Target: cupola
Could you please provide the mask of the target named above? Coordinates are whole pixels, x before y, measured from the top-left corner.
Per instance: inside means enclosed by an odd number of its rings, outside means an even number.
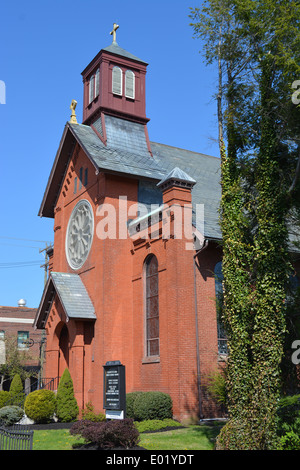
[[[91,125],[103,113],[140,123],[145,124],[150,120],[146,118],[145,93],[145,80],[147,63],[120,47],[116,40],[116,32],[119,26],[115,23],[112,32],[113,40],[111,45],[101,50],[82,72],[84,88],[83,107],[83,124]]]

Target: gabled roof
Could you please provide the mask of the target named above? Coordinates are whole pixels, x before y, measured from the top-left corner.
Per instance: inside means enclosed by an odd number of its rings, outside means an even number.
[[[34,323],[34,327],[39,328],[44,328],[55,295],[57,294],[59,298],[68,322],[70,319],[91,320],[96,320],[96,317],[94,307],[85,287],[78,274],[51,272],[43,293],[43,294],[36,316]]]
[[[152,158],[143,141],[145,137],[144,125],[106,116],[107,145],[104,144],[93,129],[89,126],[81,124],[72,124],[68,122],[65,127],[52,169],[50,174],[38,215],[40,216],[53,218],[55,205],[63,182],[66,170],[76,144],[78,143],[92,163],[97,171],[103,171],[108,173],[119,174],[139,178],[153,179],[159,181],[164,175],[164,171],[158,163]],[[123,122],[117,125],[118,120]]]

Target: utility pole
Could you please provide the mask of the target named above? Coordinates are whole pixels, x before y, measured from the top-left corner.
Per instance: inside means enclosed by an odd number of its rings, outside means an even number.
[[[42,331],[42,335],[40,343],[40,362],[39,381],[39,385],[42,381],[43,377],[44,357],[45,353],[46,337],[46,332],[44,328]],[[48,251],[49,253],[49,249],[53,249],[51,243],[49,246],[46,242],[46,246],[44,249],[40,249],[39,252],[41,253],[45,252],[45,263],[39,267],[44,268],[44,287],[46,286],[48,278],[49,256]]]

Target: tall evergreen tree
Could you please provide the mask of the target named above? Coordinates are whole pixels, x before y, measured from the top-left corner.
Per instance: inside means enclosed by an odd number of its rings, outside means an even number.
[[[69,370],[66,368],[63,373],[59,383],[56,398],[56,414],[60,422],[70,422],[74,421],[77,417],[79,412],[79,408],[74,394],[73,382]]]

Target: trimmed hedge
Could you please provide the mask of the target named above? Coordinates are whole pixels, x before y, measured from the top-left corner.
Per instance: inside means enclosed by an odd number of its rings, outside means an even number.
[[[127,394],[126,395],[126,416],[129,418],[135,419],[134,408],[134,403],[137,397],[144,392],[132,392]]]
[[[55,393],[50,390],[43,389],[31,392],[26,398],[24,407],[26,416],[31,419],[37,423],[46,423],[50,421],[54,414],[56,410],[56,400]]]
[[[167,419],[160,420],[154,419],[156,420],[147,420],[139,422],[135,422],[135,424],[139,432],[140,433],[152,431],[154,432],[158,431],[162,429],[169,428],[182,427],[182,423],[181,423],[170,418],[165,418]]]
[[[142,421],[147,420],[172,418],[172,401],[170,395],[162,392],[156,391],[149,392],[134,392],[127,395],[126,402],[126,408],[127,416],[137,421]]]

